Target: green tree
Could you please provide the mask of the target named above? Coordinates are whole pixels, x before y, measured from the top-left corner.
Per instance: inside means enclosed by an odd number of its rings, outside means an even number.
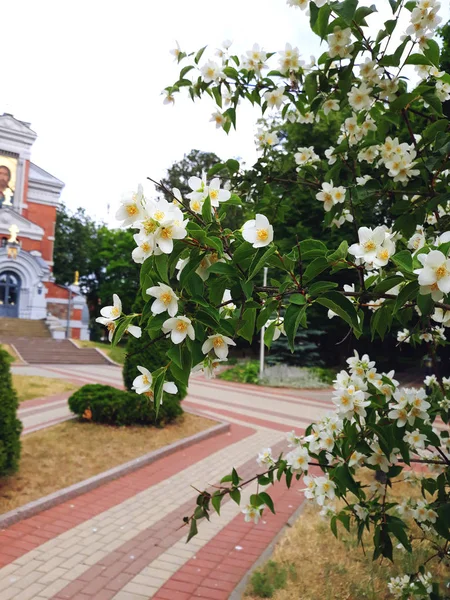
[[[0,348],[0,476],[8,475],[18,470],[21,448],[20,436],[22,429],[22,424],[17,417],[18,402],[17,395],[13,387],[10,368],[11,357],[7,352]]]

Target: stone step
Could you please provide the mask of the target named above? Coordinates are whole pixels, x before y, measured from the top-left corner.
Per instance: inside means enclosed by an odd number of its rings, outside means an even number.
[[[0,320],[0,339],[4,336],[24,337],[43,338],[51,338],[51,334],[45,323],[45,320],[22,319],[1,317]]]
[[[70,341],[66,339],[58,340],[50,338],[28,337],[20,337],[4,336],[0,335],[0,341],[10,344],[15,348],[25,362],[32,364],[110,364],[108,360],[99,352],[92,348],[80,348]]]

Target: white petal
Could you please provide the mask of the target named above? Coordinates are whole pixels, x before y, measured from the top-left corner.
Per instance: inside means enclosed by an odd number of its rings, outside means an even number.
[[[176,394],[178,390],[178,389],[175,383],[171,382],[165,382],[163,385],[163,390],[167,393],[172,394]]]
[[[186,338],[186,333],[183,333],[175,329],[173,329],[171,333],[171,339],[174,344],[178,344],[185,340],[185,336]]]
[[[206,354],[213,348],[213,341],[212,339],[208,339],[203,343],[202,347],[202,351],[205,355]]]
[[[127,328],[127,331],[136,338],[140,338],[142,334],[142,329],[138,326],[133,325],[129,325]]]

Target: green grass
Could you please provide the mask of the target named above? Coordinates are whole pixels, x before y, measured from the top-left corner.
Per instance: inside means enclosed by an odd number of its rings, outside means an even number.
[[[266,366],[263,378],[259,381],[259,361],[246,361],[241,362],[219,374],[218,378],[228,381],[243,383],[258,384],[275,387],[310,388],[325,388],[332,384],[336,374],[333,369],[318,367],[297,367],[282,365]]]
[[[75,340],[76,344],[83,348],[94,347],[98,348],[103,351],[108,355],[110,359],[120,364],[124,364],[126,353],[126,348],[121,346],[116,346],[114,347],[109,344],[100,342],[92,341],[85,341]]]

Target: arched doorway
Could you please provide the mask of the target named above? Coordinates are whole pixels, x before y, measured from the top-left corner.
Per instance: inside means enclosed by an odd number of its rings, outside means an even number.
[[[11,271],[3,271],[0,275],[0,317],[18,317],[19,311],[19,303],[21,280],[17,274]]]

